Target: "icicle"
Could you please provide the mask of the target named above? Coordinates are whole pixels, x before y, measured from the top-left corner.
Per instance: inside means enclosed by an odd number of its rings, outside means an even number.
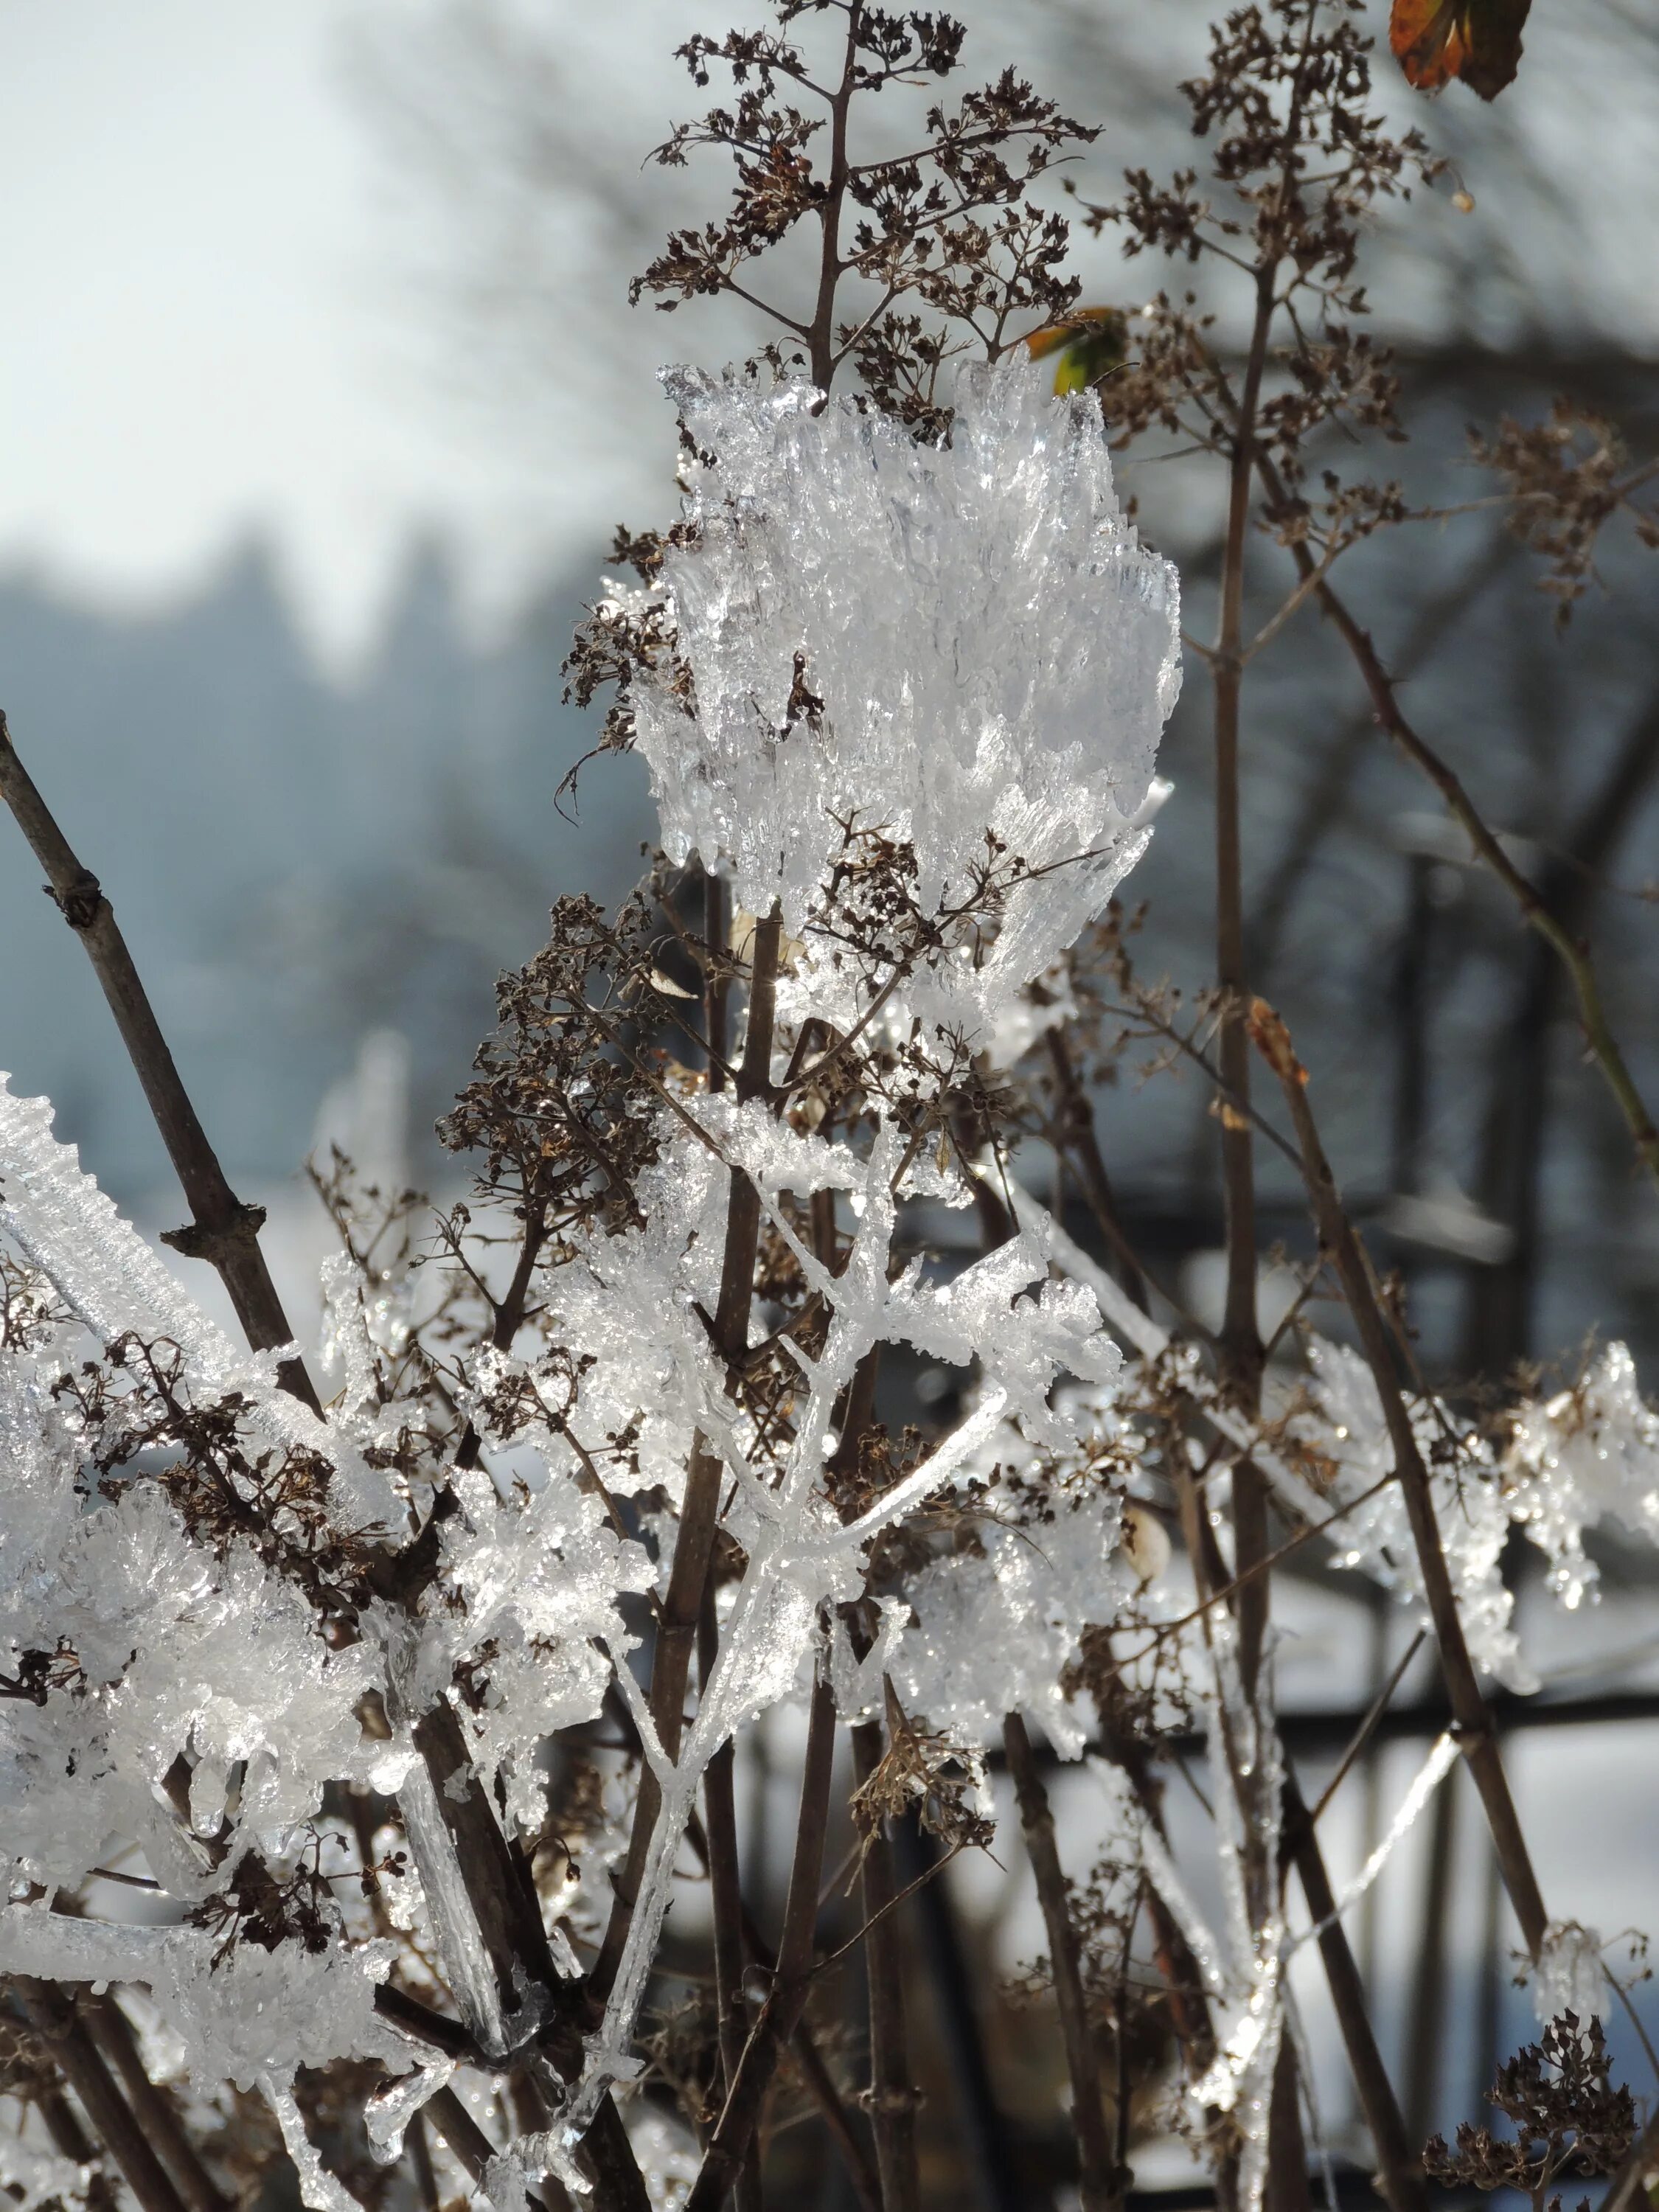
[[[503,2057],[511,2043],[495,1975],[430,1778],[423,1764],[411,1767],[398,1796],[405,1830],[422,1886],[447,1980],[468,2027],[489,2057]]]
[[[302,2203],[313,2212],[363,2212],[359,2200],[326,2168],[306,2131],[303,2120],[291,2094],[291,2084],[282,2084],[268,2074],[260,2078],[260,2087],[279,2125],[284,2144],[297,2172]]]
[[[400,2157],[409,2121],[441,2088],[447,2086],[454,2071],[454,2061],[442,2058],[392,2081],[369,2098],[364,2108],[365,2127],[372,2154],[379,2163],[391,2165]]]
[[[1455,1736],[1447,1731],[1437,1741],[1407,1792],[1386,1833],[1353,1879],[1337,1894],[1333,1912],[1297,1936],[1287,1947],[1287,1955],[1316,1937],[1358,1902],[1379,1876],[1396,1846],[1414,1824],[1443,1779],[1456,1764],[1460,1753]]]

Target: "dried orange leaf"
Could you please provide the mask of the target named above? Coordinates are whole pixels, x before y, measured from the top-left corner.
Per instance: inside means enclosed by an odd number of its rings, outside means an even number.
[[[1435,91],[1456,77],[1486,100],[1491,100],[1515,78],[1522,49],[1522,36],[1531,0],[1393,0],[1390,24],[1390,45],[1409,82],[1419,90]]]

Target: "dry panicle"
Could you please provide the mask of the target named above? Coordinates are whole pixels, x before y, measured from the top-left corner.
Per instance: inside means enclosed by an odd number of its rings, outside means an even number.
[[[1430,2175],[1443,2183],[1487,2191],[1508,2187],[1527,2195],[1537,2212],[1556,2212],[1561,2199],[1553,2192],[1556,2181],[1569,2175],[1589,2177],[1608,2173],[1622,2160],[1636,2134],[1635,2103],[1628,2088],[1612,2084],[1606,2042],[1599,2019],[1583,2024],[1570,2011],[1548,2024],[1537,2044],[1526,2045],[1498,2070],[1489,2100],[1513,2131],[1496,2137],[1489,2128],[1463,2123],[1458,2127],[1455,2149],[1437,2134],[1425,2147],[1423,2164]]]

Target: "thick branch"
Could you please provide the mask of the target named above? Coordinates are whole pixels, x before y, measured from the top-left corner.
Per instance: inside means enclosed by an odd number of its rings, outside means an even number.
[[[457,1715],[447,1699],[441,1698],[415,1722],[412,1737],[432,1779],[437,1806],[449,1835],[495,1972],[503,2016],[510,2020],[525,2002],[524,1976],[546,1992],[556,1991],[558,1981],[536,1893],[521,1855],[514,1853],[490,1807]]]

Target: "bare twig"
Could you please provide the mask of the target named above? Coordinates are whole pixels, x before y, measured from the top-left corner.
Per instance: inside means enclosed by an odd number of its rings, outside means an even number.
[[[1453,769],[1419,734],[1400,708],[1394,683],[1367,632],[1327,580],[1315,586],[1319,603],[1349,649],[1366,686],[1377,723],[1435,786],[1484,864],[1511,895],[1524,921],[1552,949],[1567,973],[1576,1000],[1587,1052],[1595,1062],[1626,1121],[1638,1161],[1659,1188],[1659,1133],[1608,1021],[1589,948],[1566,927],[1537,888],[1510,857],[1498,836],[1490,829]],[[1270,509],[1283,509],[1286,495],[1269,456],[1256,458]],[[1304,545],[1294,543],[1290,549],[1300,574],[1309,574],[1314,559]]]
[[[1082,1086],[1062,1029],[1058,1026],[1048,1029],[1044,1042],[1054,1078],[1058,1103],[1056,1134],[1062,1148],[1075,1165],[1090,1211],[1118,1263],[1126,1291],[1143,1310],[1150,1310],[1145,1273],[1120,1220],[1095,1127],[1092,1103]]]
[[[686,2212],[715,2212],[735,2181],[759,2118],[761,2106],[784,2047],[795,2033],[811,1984],[813,1941],[832,1773],[836,1720],[833,1694],[822,1664],[811,1701],[795,1850],[775,1980],[750,2033],[736,2076],[686,2204]]]
[[[910,2078],[901,1937],[890,1910],[896,1903],[896,1884],[891,1844],[883,1820],[868,1839],[861,1871],[862,1905],[865,1917],[871,2078],[868,2100],[874,2129],[884,2212],[918,2212],[919,2188],[915,2131],[917,2092]],[[852,1732],[856,1781],[860,1789],[870,1781],[884,1755],[881,1723],[872,1720],[855,1726]]]
[[[1084,2212],[1114,2212],[1123,2202],[1124,2177],[1120,2171],[1106,2115],[1097,2051],[1088,2017],[1078,1934],[1072,1922],[1048,1794],[1037,1770],[1023,1717],[1012,1712],[1004,1719],[1003,1741],[1043,1917],[1072,2093],[1072,2121],[1077,2135],[1081,2164],[1080,2201]]]
[[[210,2177],[182,2124],[172,2099],[149,2078],[128,2019],[111,1994],[78,1993],[76,2002],[97,2044],[118,2077],[137,2121],[161,2155],[190,2212],[222,2212],[230,2201]]]
[[[234,1194],[186,1092],[111,907],[97,878],[81,863],[21,763],[0,712],[0,793],[47,875],[49,893],[88,952],[192,1214],[189,1226],[164,1234],[163,1240],[186,1256],[204,1260],[220,1273],[248,1340],[257,1351],[290,1346],[295,1339],[257,1240],[264,1211],[241,1200]],[[320,1403],[298,1355],[279,1364],[284,1387],[318,1412]]]
[[[1379,2164],[1378,2183],[1392,2212],[1420,2212],[1428,2197],[1419,2157],[1415,2154],[1376,2039],[1358,1970],[1340,1920],[1316,1830],[1294,1775],[1287,1771],[1284,1786],[1283,1851],[1296,1864],[1310,1914],[1318,1930],[1317,1942],[1349,2063]]]
[[[1341,1205],[1308,1102],[1305,1072],[1295,1057],[1287,1030],[1278,1015],[1260,999],[1251,1007],[1251,1035],[1280,1081],[1303,1153],[1304,1171],[1324,1246],[1331,1253],[1374,1380],[1392,1445],[1462,1750],[1481,1797],[1504,1879],[1529,1954],[1538,1958],[1549,1921],[1504,1767],[1492,1721],[1469,1656],[1435,1516],[1429,1477],[1392,1365],[1388,1334],[1354,1231]]]
[[[191,2212],[160,2160],[147,2132],[128,2105],[80,2015],[70,1994],[55,1983],[22,1976],[10,1978],[27,2016],[144,2212]]]

